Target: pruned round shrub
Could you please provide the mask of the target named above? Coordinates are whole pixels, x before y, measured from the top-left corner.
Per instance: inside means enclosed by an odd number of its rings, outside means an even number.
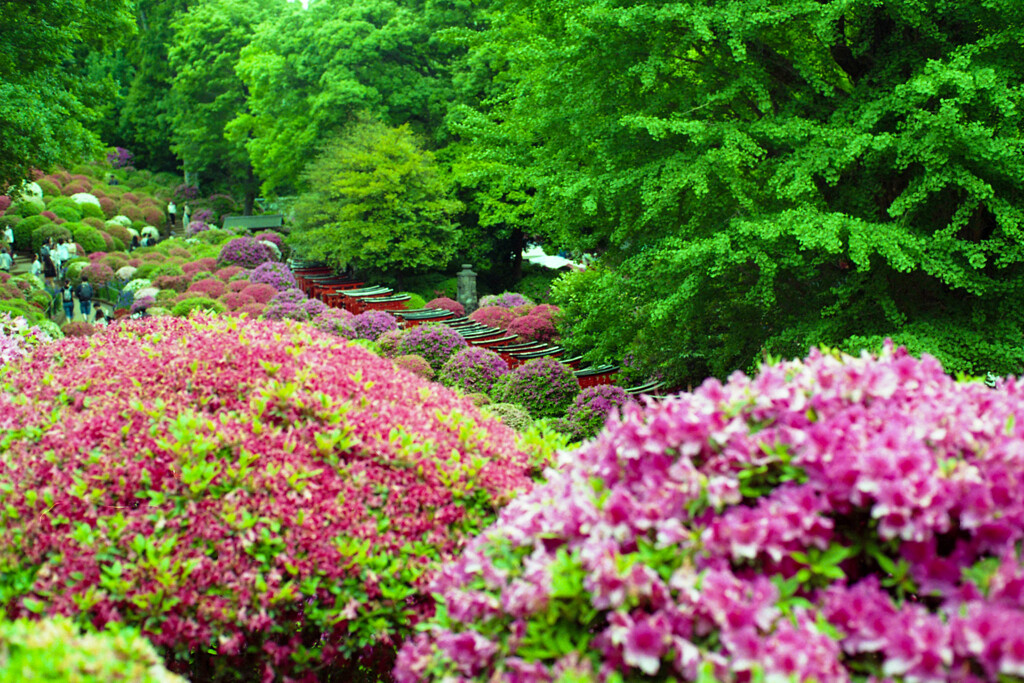
[[[115,215],[117,210],[117,203],[110,197],[100,197],[99,200],[101,209],[105,218],[109,218]]]
[[[227,283],[228,290],[234,292],[240,292],[252,284],[246,279],[244,280],[232,280]]]
[[[44,177],[38,179],[35,181],[42,191],[44,196],[61,196],[61,187],[51,178]]]
[[[494,390],[494,399],[498,402],[509,402],[524,406],[533,418],[552,417],[561,417],[580,391],[579,383],[569,367],[550,357],[544,357],[531,360],[517,367],[496,383]]]
[[[190,276],[195,276],[196,273],[204,271],[211,272],[217,269],[217,259],[206,257],[190,262],[182,264],[182,269],[184,273]],[[191,258],[191,254],[189,256],[185,258]]]
[[[135,204],[128,202],[123,202],[118,206],[119,215],[125,217],[130,220],[132,224],[143,221],[143,212]]]
[[[274,287],[277,291],[283,291],[291,289],[297,289],[299,285],[289,267],[282,263],[269,261],[259,265],[252,270],[248,278],[250,282],[258,284],[267,284]]]
[[[158,265],[152,272],[149,277],[155,280],[156,279],[165,276],[181,276],[185,274],[181,265],[173,262],[163,262]]]
[[[48,206],[47,211],[59,217],[68,222],[78,222],[82,220],[83,216],[76,206],[71,206],[54,201]]]
[[[389,358],[393,358],[400,354],[399,347],[401,339],[404,334],[404,330],[396,329],[387,331],[378,336],[376,340],[379,351],[379,355]]]
[[[214,271],[214,275],[218,278],[227,283],[232,277],[245,270],[238,266],[229,266],[227,267],[221,268]]]
[[[279,293],[273,286],[262,284],[251,284],[246,281],[246,286],[237,291],[239,291],[253,298],[255,302],[262,304],[266,304]]]
[[[494,416],[507,426],[517,431],[525,431],[533,422],[528,412],[523,406],[517,404],[497,402],[486,405],[484,409],[485,414]]]
[[[511,309],[499,306],[489,306],[479,308],[469,315],[470,319],[480,324],[501,329],[505,329],[516,317],[514,313]]]
[[[330,308],[324,308],[326,309],[311,320],[312,325],[321,331],[344,337],[352,337],[352,332],[350,321],[353,316],[350,312],[344,309]]]
[[[92,263],[84,268],[81,275],[83,279],[87,280],[92,284],[94,288],[100,288],[112,282],[116,277],[114,272],[109,266],[102,262]]]
[[[118,622],[143,629],[169,663],[190,660],[205,680],[363,679],[366,665],[387,665],[389,654],[433,608],[430,585],[439,561],[458,556],[467,537],[492,522],[495,510],[530,484],[528,457],[515,448],[514,434],[447,390],[394,370],[393,363],[303,325],[200,316],[127,321],[87,340],[65,340],[39,348],[6,373],[0,389],[0,428],[6,431],[0,468],[5,484],[0,541],[9,549],[0,581],[11,616],[71,613],[76,623],[103,627]]]
[[[266,306],[257,302],[246,304],[237,309],[233,313],[237,315],[245,314],[252,318],[260,316],[263,312]]]
[[[153,282],[153,285],[162,290],[169,289],[181,293],[186,291],[191,286],[191,279],[186,275],[169,275],[157,277]]]
[[[71,232],[63,226],[59,226],[47,221],[41,226],[33,230],[31,234],[31,243],[33,252],[38,253],[41,247],[49,238],[53,238],[55,242],[64,239],[71,239]]]
[[[630,397],[623,388],[612,385],[598,385],[582,389],[567,411],[564,419],[558,422],[557,429],[577,441],[592,438],[600,431],[612,410],[620,410],[630,401]]]
[[[275,245],[280,253],[284,253],[284,243],[282,235],[273,231],[263,231],[252,236],[259,241],[268,241]]]
[[[466,393],[488,393],[497,379],[509,371],[508,364],[495,352],[479,347],[469,346],[458,351],[445,362],[438,373],[438,380],[446,386],[460,388]]]
[[[418,355],[411,354],[409,355],[400,355],[394,358],[394,362],[397,367],[412,373],[426,380],[430,380],[434,379],[435,373],[426,360]]]
[[[132,293],[136,294],[140,291],[154,286],[154,283],[148,279],[142,278],[137,278],[127,282],[123,289]]]
[[[205,296],[191,297],[191,296],[175,303],[171,310],[172,315],[176,317],[186,317],[196,311],[200,311],[212,314],[219,314],[225,311],[226,307],[220,302]]]
[[[212,298],[218,298],[222,296],[226,293],[226,285],[221,281],[217,279],[204,279],[192,283],[190,287],[186,290],[186,293],[200,292]]]
[[[33,246],[33,235],[34,231],[41,228],[46,225],[53,225],[52,221],[48,218],[40,215],[22,219],[12,226],[12,230],[14,234],[14,243],[17,250],[23,251],[31,249],[38,254],[38,249]]]
[[[0,671],[0,683],[21,683],[25,681],[74,681],[78,683],[107,683],[114,680],[123,683],[187,683],[186,680],[167,671],[152,645],[136,629],[123,628],[115,632],[84,633],[67,617],[59,616],[40,620],[20,619],[13,621],[0,620],[0,650],[3,654],[3,667]]]
[[[84,219],[89,218],[95,219],[103,222],[105,216],[102,209],[97,200],[97,204],[85,203],[80,204],[80,211]]]
[[[641,407],[633,403],[593,441],[562,458],[550,482],[513,502],[436,585],[445,603],[438,620],[401,653],[395,679],[402,683],[451,677],[469,681],[501,680],[500,667],[512,666],[540,680],[553,680],[566,671],[601,671],[620,680],[806,680],[989,681],[1018,679],[1024,662],[1021,591],[1024,581],[1020,545],[1024,538],[1024,435],[1022,386],[1015,378],[992,387],[950,379],[934,358],[916,359],[889,346],[877,360],[813,352],[806,360],[766,366],[752,379],[737,373],[725,384],[709,379],[697,391]]]
[[[231,292],[227,292],[219,298],[219,301],[224,304],[229,311],[233,311],[249,304],[255,303],[252,297],[239,293]]]
[[[558,339],[558,332],[551,316],[541,314],[536,316],[532,311],[525,316],[514,318],[506,327],[508,333],[516,335],[525,341],[550,342]]]
[[[47,208],[43,200],[35,197],[26,197],[17,201],[9,210],[25,218],[38,215]]]
[[[519,293],[507,291],[497,295],[486,295],[480,298],[479,304],[480,308],[494,306],[510,309],[526,305],[534,305],[534,302],[525,296]]]
[[[246,268],[252,269],[272,259],[270,250],[258,240],[251,237],[240,237],[227,242],[222,248],[217,262],[222,265],[236,265]]]
[[[420,355],[428,361],[435,372],[439,371],[444,364],[454,353],[468,345],[463,336],[453,329],[442,324],[422,324],[405,331],[398,345],[399,354],[411,354]]]
[[[381,335],[398,329],[398,320],[392,315],[384,311],[370,310],[351,317],[350,323],[352,331],[351,339],[362,339],[376,341]]]
[[[126,265],[116,270],[115,274],[118,279],[126,282],[132,279],[137,270],[134,266]],[[92,260],[92,254],[90,254],[90,260]]]
[[[438,297],[424,304],[425,309],[426,308],[450,311],[459,317],[465,315],[465,307],[459,302],[447,297]]]
[[[72,234],[74,241],[82,246],[86,252],[94,252],[106,250],[106,244],[99,231],[92,227],[82,224],[80,224],[72,230]]]

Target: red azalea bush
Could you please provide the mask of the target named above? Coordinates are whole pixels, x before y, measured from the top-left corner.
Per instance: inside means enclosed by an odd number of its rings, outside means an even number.
[[[243,271],[244,269],[239,266],[230,266],[221,268],[214,271],[215,276],[225,282],[229,282],[230,278]]]
[[[239,291],[253,298],[257,303],[266,304],[279,293],[273,286],[265,284],[256,284],[246,283],[247,285]]]
[[[240,292],[252,284],[247,280],[235,280],[227,283],[228,290],[234,292]]]
[[[465,316],[465,309],[463,305],[457,301],[447,297],[440,297],[431,300],[425,304],[424,308],[444,310],[449,311],[458,316]]]
[[[84,321],[67,322],[60,328],[65,337],[87,337],[92,335],[96,331],[94,326]]]
[[[178,246],[170,248],[167,252],[169,256],[174,257],[180,258],[188,260],[193,258],[192,253],[188,249]],[[215,263],[215,259],[211,259],[214,263]]]
[[[184,292],[189,289],[191,282],[190,276],[186,275],[163,275],[155,278],[153,282],[154,286],[160,289],[167,289],[179,292]]]
[[[232,312],[239,315],[246,314],[251,318],[261,316],[266,307],[265,304],[255,302],[250,304],[245,304]]]
[[[506,328],[509,333],[516,335],[525,341],[550,342],[558,338],[558,332],[552,319],[543,315],[536,316],[531,313],[525,316],[513,319]]]
[[[217,279],[204,279],[193,283],[188,287],[187,293],[201,293],[212,298],[219,298],[227,292],[225,283]]]
[[[255,303],[253,298],[244,294],[232,292],[229,292],[218,298],[230,311],[234,311],[246,305]]]
[[[100,197],[99,200],[100,206],[106,218],[109,218],[116,215],[117,205],[115,201],[109,197]]]
[[[194,277],[197,273],[205,271],[211,272],[217,270],[217,260],[211,257],[207,257],[190,262],[182,264],[182,269],[185,274]]]
[[[1024,672],[1024,422],[1024,387],[1013,378],[992,389],[979,382],[955,382],[932,357],[919,360],[889,346],[878,359],[813,353],[805,360],[766,366],[752,379],[737,373],[726,384],[710,379],[693,393],[627,408],[595,440],[562,458],[557,475],[504,510],[498,523],[444,571],[436,585],[447,607],[425,633],[401,652],[395,678],[401,683],[424,680],[484,681],[621,680],[966,681],[1018,680]]]
[[[4,552],[0,586],[10,617],[65,614],[98,628],[115,621],[140,628],[180,672],[186,659],[204,680],[312,679],[318,674],[345,681],[390,652],[434,606],[427,589],[439,560],[456,557],[468,536],[493,519],[493,510],[530,485],[527,456],[516,449],[512,433],[448,391],[396,370],[391,362],[305,326],[202,316],[185,319],[165,317],[124,322],[87,339],[67,339],[37,349],[7,373],[0,395],[0,481],[4,481],[0,547],[17,550]]]
[[[475,322],[485,325],[502,329],[506,329],[511,322],[516,318],[515,314],[511,309],[500,306],[489,306],[479,308],[468,316]]]

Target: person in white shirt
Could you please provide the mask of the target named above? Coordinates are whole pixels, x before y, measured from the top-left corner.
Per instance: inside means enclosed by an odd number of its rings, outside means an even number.
[[[30,274],[34,276],[39,279],[42,279],[43,271],[43,267],[40,258],[38,254],[36,254],[33,262],[30,266],[29,270]]]
[[[12,257],[5,248],[0,250],[0,271],[6,272],[10,272],[13,262]]]
[[[7,225],[4,230],[4,235],[9,247],[13,250],[14,237],[13,230],[11,226]]]
[[[168,204],[167,210],[169,226],[172,228],[175,226],[176,214],[177,208],[172,199]]]
[[[60,242],[57,248],[59,263],[57,267],[59,275],[63,278],[65,274],[67,261],[70,259],[70,252],[66,239]]]

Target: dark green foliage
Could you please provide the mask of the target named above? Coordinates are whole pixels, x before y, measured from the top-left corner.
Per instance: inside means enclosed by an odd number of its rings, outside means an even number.
[[[33,246],[32,235],[35,230],[47,224],[52,224],[49,218],[40,215],[22,219],[13,225],[15,250],[24,251],[30,250],[39,251]]]
[[[514,171],[528,186],[529,224],[578,249],[599,249],[609,266],[572,291],[577,303],[554,299],[567,310],[565,328],[575,345],[597,358],[620,358],[632,352],[677,383],[748,366],[766,352],[800,357],[809,345],[908,333],[923,350],[941,351],[950,366],[1002,373],[1024,370],[1016,345],[1024,330],[1018,302],[1024,294],[1022,108],[1024,6],[1017,3],[951,3],[857,0],[841,3],[773,2],[769,13],[760,0],[724,3],[578,2],[519,0],[505,4],[478,50],[504,65],[505,93],[463,118],[485,161]]]
[[[80,224],[72,230],[72,239],[79,244],[89,253],[106,250],[106,243],[99,231],[92,227],[84,224]]]
[[[61,239],[67,239],[72,237],[71,232],[62,225],[59,226],[47,220],[42,226],[35,229],[31,232],[31,248],[34,253],[38,253],[41,247],[46,240],[50,238],[54,238],[55,242]]]

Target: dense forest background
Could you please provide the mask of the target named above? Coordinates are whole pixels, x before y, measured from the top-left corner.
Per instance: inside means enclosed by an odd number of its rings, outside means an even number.
[[[680,384],[746,367],[769,354],[797,356],[816,343],[856,350],[878,346],[885,337],[937,356],[953,371],[1019,373],[1024,362],[1024,316],[1022,87],[1024,55],[1024,4],[1011,0],[719,0],[310,0],[308,8],[283,0],[39,0],[0,3],[0,183],[15,184],[37,168],[88,156],[104,145],[128,148],[140,168],[180,173],[205,193],[227,193],[250,211],[256,199],[294,198],[295,242],[309,256],[385,274],[444,269],[465,261],[514,286],[525,241],[601,257],[591,269],[559,279],[552,296],[563,308],[567,344],[597,360],[621,359]]]

